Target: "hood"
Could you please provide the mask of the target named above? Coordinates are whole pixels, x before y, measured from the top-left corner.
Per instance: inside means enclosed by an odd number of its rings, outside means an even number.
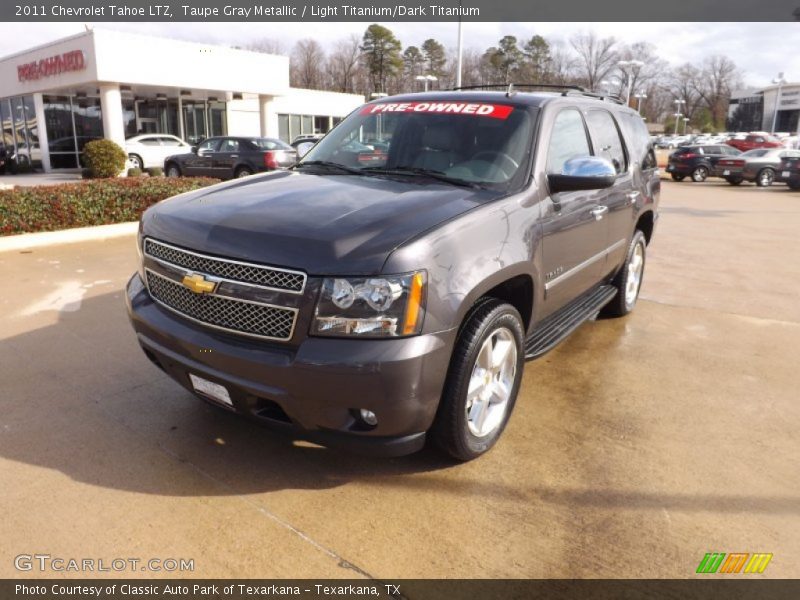
[[[350,175],[315,175],[290,171],[246,178],[183,194],[164,201],[146,211],[141,221],[144,235],[200,252],[248,261],[304,270],[311,275],[341,274],[354,275],[378,273],[393,250],[411,238],[478,205],[500,196],[499,192],[459,187],[423,179],[412,180]]]

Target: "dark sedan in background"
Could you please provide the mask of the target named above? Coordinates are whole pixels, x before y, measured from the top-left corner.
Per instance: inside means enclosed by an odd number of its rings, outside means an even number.
[[[295,149],[278,139],[255,137],[236,137],[226,136],[209,138],[193,148],[191,153],[170,156],[165,159],[164,166],[165,174],[170,177],[187,176],[204,176],[222,179],[229,179],[247,176],[259,172],[286,168],[296,163],[297,155]]]
[[[737,157],[722,159],[718,161],[718,168],[721,172],[721,176],[733,185],[738,185],[744,181],[754,182],[761,187],[768,187],[775,181],[779,181],[777,174],[781,168],[782,160],[793,158],[800,158],[800,151],[780,148],[760,148],[745,152]]]
[[[722,144],[720,145],[703,145],[680,147],[669,156],[668,163],[666,170],[675,181],[682,181],[685,177],[690,176],[694,182],[704,182],[708,176],[723,176],[717,167],[717,163],[722,159],[740,155],[740,151],[728,145]]]
[[[790,156],[783,159],[776,173],[775,181],[783,182],[787,183],[788,187],[792,190],[796,191],[800,190],[800,158],[796,156]]]

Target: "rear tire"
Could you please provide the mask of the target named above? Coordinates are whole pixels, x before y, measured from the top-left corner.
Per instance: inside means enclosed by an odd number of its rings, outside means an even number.
[[[485,299],[474,306],[458,334],[437,415],[428,437],[449,456],[461,461],[468,461],[478,457],[490,450],[500,437],[512,412],[518,394],[524,363],[524,331],[519,312],[511,305],[495,299]]]
[[[139,155],[135,154],[129,154],[128,157],[130,161],[134,164],[134,168],[137,168],[144,171],[144,166],[143,159]]]
[[[179,167],[174,163],[168,163],[166,170],[166,177],[181,177],[181,171]]]
[[[756,178],[756,182],[759,187],[767,187],[771,186],[774,181],[775,177],[775,171],[770,168],[763,168],[758,174]]]
[[[235,178],[240,178],[249,176],[253,174],[253,171],[247,167],[241,167],[235,171]]]
[[[708,177],[709,172],[706,166],[697,166],[692,172],[691,176],[693,181],[697,183],[701,183],[705,181]]]
[[[615,277],[612,283],[618,290],[617,295],[604,308],[602,312],[605,316],[620,317],[629,314],[635,307],[643,279],[646,257],[646,238],[642,231],[636,230],[629,246],[625,262]]]
[[[673,180],[679,182],[684,180],[685,179],[685,175],[674,173],[672,173],[671,176]]]

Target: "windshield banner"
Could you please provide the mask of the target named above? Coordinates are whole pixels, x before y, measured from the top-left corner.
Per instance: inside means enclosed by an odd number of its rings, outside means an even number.
[[[397,112],[408,113],[427,113],[458,114],[501,119],[506,119],[513,110],[512,106],[495,104],[451,102],[423,102],[385,103],[367,104],[359,111],[363,115]]]

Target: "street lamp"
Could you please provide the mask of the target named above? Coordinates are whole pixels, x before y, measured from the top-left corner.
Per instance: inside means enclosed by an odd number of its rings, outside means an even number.
[[[676,98],[673,103],[676,105],[676,113],[674,116],[676,117],[675,124],[675,131],[674,135],[677,136],[678,132],[678,118],[684,116],[680,112],[682,104],[686,104],[685,100],[679,99]]]
[[[678,132],[678,126],[680,118],[683,117],[683,113],[676,113],[672,115],[675,119],[675,129],[674,136],[676,136],[677,138]]]
[[[638,69],[644,66],[644,62],[637,60],[621,60],[617,64],[626,75],[627,79],[627,88],[626,103],[630,104],[633,79],[633,73],[634,69]]]
[[[637,98],[637,113],[638,111],[641,115],[641,104],[642,100],[647,98],[647,94],[643,91],[638,92],[640,93],[635,94],[634,98]]]
[[[415,81],[424,81],[424,91],[427,92],[430,82],[438,81],[438,77],[431,75],[420,75],[415,77]]]
[[[774,134],[776,127],[778,111],[780,100],[782,88],[787,82],[784,77],[784,73],[780,72],[777,78],[773,79],[772,83],[778,86],[777,90],[772,124],[771,133]]]
[[[690,119],[688,117],[684,117],[683,119],[684,125],[683,132],[684,136],[687,132],[687,126]]]

